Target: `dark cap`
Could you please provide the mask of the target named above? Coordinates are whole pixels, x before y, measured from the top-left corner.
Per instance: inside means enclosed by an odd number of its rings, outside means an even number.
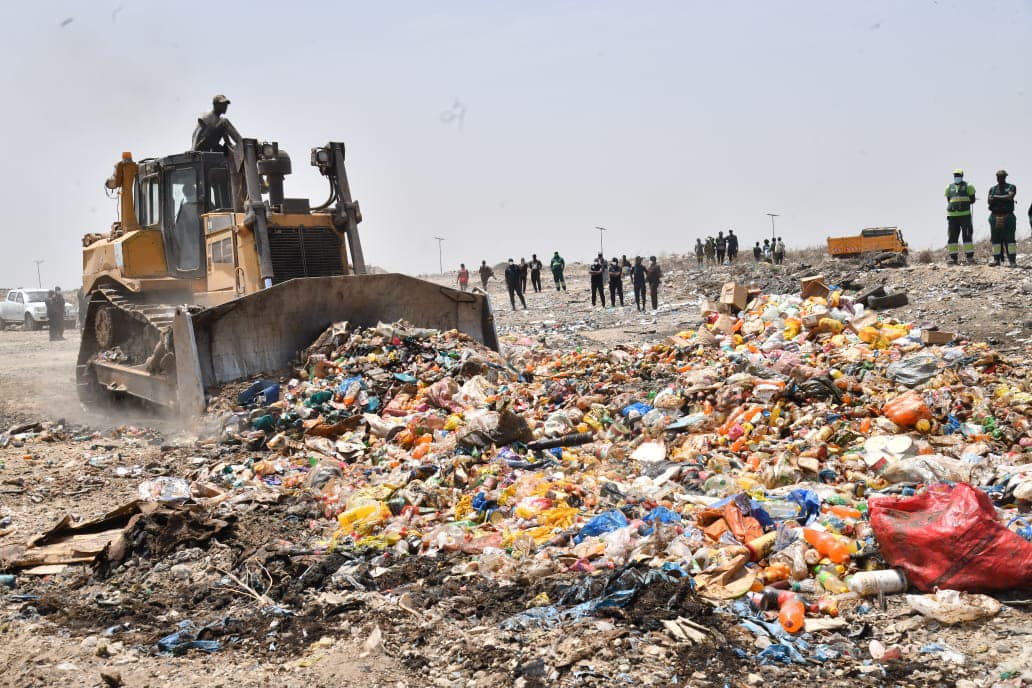
[[[218,94],[213,97],[213,104],[217,104],[221,103],[230,104],[231,101],[224,95]]]
[[[996,172],[996,176],[999,177],[1004,177],[1008,176],[1007,170],[1001,169]]]

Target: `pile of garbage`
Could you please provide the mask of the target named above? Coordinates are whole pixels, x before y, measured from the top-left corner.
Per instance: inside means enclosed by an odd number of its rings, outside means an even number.
[[[691,594],[737,615],[756,637],[761,662],[828,660],[850,652],[843,645],[804,643],[807,632],[840,627],[837,615],[870,609],[871,599],[916,590],[908,599],[915,610],[949,624],[999,613],[1000,602],[976,593],[1032,588],[1032,366],[1006,360],[985,344],[958,342],[865,309],[831,286],[802,295],[763,295],[737,287],[704,308],[701,325],[649,346],[621,346],[607,351],[555,350],[518,334],[504,337],[505,357],[457,333],[413,328],[401,322],[364,329],[335,324],[308,349],[291,380],[257,380],[212,404],[224,409],[219,439],[241,448],[193,482],[194,497],[221,500],[241,489],[310,493],[331,525],[316,534],[315,549],[367,553],[386,565],[403,557],[452,553],[465,557],[463,568],[498,582],[565,572],[574,578],[607,575],[631,565],[690,587]],[[576,604],[560,604],[546,595],[505,623],[511,628],[550,628],[625,602],[627,594],[617,589]],[[667,627],[676,638],[700,633],[682,621]],[[900,650],[871,644],[871,657],[892,659]]]

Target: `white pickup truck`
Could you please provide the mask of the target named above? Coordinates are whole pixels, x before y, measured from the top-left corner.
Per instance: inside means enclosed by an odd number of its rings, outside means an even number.
[[[45,301],[48,291],[44,289],[12,289],[0,303],[0,328],[18,324],[23,325],[25,330],[37,330],[48,322],[48,318]],[[65,323],[67,328],[74,328],[77,322],[78,314],[77,304],[65,302]]]

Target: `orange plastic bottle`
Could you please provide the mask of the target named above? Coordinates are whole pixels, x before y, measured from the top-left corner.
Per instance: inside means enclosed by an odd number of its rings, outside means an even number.
[[[850,557],[848,547],[841,540],[830,533],[811,529],[809,528],[804,528],[804,537],[806,541],[818,551],[821,555],[826,557],[835,563],[845,563],[849,561]]]
[[[862,513],[857,509],[842,505],[831,505],[826,508],[826,511],[831,513],[841,518],[858,519],[862,518]]]
[[[791,594],[785,595],[780,602],[779,619],[782,626],[787,632],[794,634],[802,630],[805,624],[805,608],[798,596]]]

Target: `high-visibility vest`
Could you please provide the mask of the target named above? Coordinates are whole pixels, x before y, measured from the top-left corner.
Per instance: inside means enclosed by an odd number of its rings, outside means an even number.
[[[950,184],[946,191],[946,196],[948,200],[948,216],[951,217],[971,215],[970,208],[974,191],[973,187],[966,182],[961,181],[958,185],[957,183]]]

